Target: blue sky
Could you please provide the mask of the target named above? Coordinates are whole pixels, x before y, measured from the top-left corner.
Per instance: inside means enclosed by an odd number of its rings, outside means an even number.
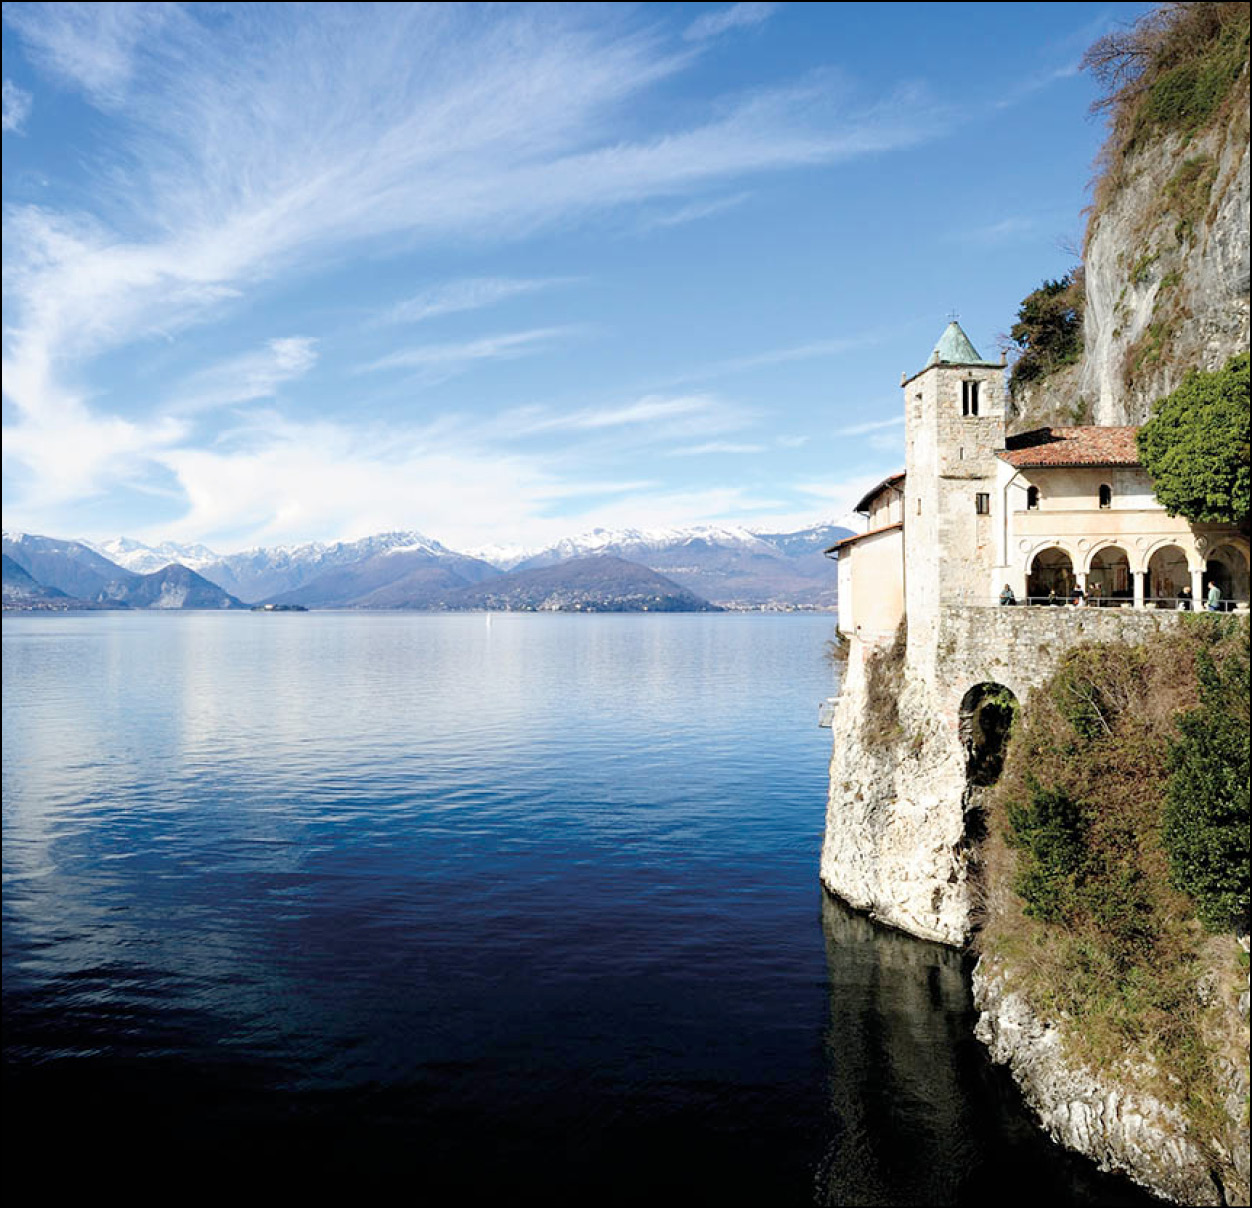
[[[953,310],[983,354],[992,356],[1024,293],[1072,267],[1102,127],[1086,115],[1094,87],[1076,64],[1094,38],[1146,10],[1142,4],[347,5],[91,4],[4,5],[4,527],[57,535],[203,541],[220,550],[414,528],[457,548],[542,543],[593,528],[718,523],[785,529],[843,517],[861,489],[902,462],[901,372],[919,368]]]

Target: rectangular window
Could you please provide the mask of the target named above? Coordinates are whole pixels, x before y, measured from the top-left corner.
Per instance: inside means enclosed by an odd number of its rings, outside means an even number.
[[[974,381],[963,381],[962,386],[962,416],[977,416],[979,412],[979,383]]]
[[[979,515],[990,515],[990,497],[989,493],[976,493],[976,513]]]

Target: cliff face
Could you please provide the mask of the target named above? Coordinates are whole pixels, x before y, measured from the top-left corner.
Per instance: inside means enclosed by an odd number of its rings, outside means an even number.
[[[1080,363],[1033,384],[1015,396],[1017,432],[1051,423],[1142,424],[1149,418],[1153,402],[1175,390],[1190,369],[1215,370],[1249,345],[1249,148],[1246,116],[1189,137],[1171,133],[1137,151],[1123,165],[1090,223],[1084,260],[1085,291],[1084,350]]]
[[[974,1033],[986,1045],[994,1061],[1007,1064],[1045,1129],[1058,1143],[1092,1157],[1102,1169],[1119,1171],[1171,1201],[1194,1205],[1248,1204],[1249,1179],[1247,1135],[1233,1126],[1226,1135],[1199,1142],[1181,1112],[1106,1076],[1098,1076],[1066,1059],[1060,1027],[1038,1014],[995,962],[983,956],[973,976],[974,1001],[981,1013]],[[1248,1087],[1234,1067],[1227,1071],[1227,1110],[1231,1121],[1241,1120]]]
[[[1021,702],[1053,673],[1066,651],[1081,641],[1141,641],[1149,634],[1177,625],[1184,614],[1144,610],[944,606],[940,609],[933,652],[902,647],[867,650],[859,640],[853,642],[832,723],[833,749],[820,877],[833,894],[885,923],[922,938],[960,946],[969,936],[976,896],[979,789],[970,777],[977,736],[971,709],[982,689],[1004,690]]]
[[[892,675],[884,665],[870,666],[856,642],[844,679],[832,726],[833,748],[828,810],[821,862],[821,879],[835,895],[882,922],[919,937],[953,945],[963,944],[970,930],[969,859],[965,838],[965,762],[954,732],[943,726],[939,701],[924,681],[906,676],[874,689],[871,679]],[[879,717],[870,697],[898,691],[892,720]]]
[[[986,920],[1009,889],[984,867],[982,795],[999,771],[982,780],[980,700],[1000,703],[1007,697],[1027,705],[1072,646],[1087,641],[1141,645],[1155,635],[1174,634],[1187,618],[1185,613],[1153,610],[942,606],[932,650],[915,650],[901,644],[871,648],[854,639],[832,724],[833,752],[820,877],[833,894],[882,922],[921,938],[960,947],[977,921]],[[1007,1064],[1052,1138],[1147,1186],[1165,1199],[1191,1204],[1247,1204],[1249,1148],[1243,1122],[1248,1085],[1240,1064],[1224,1058],[1218,1065],[1229,1128],[1202,1137],[1178,1109],[1137,1089],[1134,1078],[1091,1073],[1066,1049],[1068,1018],[1035,1009],[1007,968],[984,956],[974,982],[975,1004],[982,1014],[976,1031],[996,1062]],[[1239,1038],[1226,1051],[1246,1050],[1246,973],[1237,1011],[1227,1022]],[[1208,1001],[1226,1001],[1198,985]]]

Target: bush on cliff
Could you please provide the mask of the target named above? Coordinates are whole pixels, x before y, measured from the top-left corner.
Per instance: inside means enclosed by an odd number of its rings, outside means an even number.
[[[1195,522],[1246,523],[1252,504],[1252,470],[1249,465],[1252,428],[1249,411],[1249,353],[1232,357],[1223,369],[1210,373],[1192,372],[1174,392],[1157,403],[1151,420],[1138,432],[1139,455],[1153,480],[1155,494],[1171,515],[1181,515]]]
[[[1055,280],[1046,280],[1022,301],[1016,321],[1010,330],[1010,339],[1018,352],[1010,374],[1010,388],[1015,392],[1025,385],[1038,380],[1080,359],[1083,349],[1083,313],[1085,298],[1082,269]]]
[[[1237,111],[1246,92],[1249,45],[1249,11],[1246,3],[1165,3],[1138,18],[1129,28],[1115,30],[1099,38],[1085,53],[1080,67],[1091,73],[1104,92],[1091,108],[1108,115],[1110,131],[1103,153],[1104,169],[1097,183],[1094,216],[1120,182],[1121,166],[1128,157],[1163,134],[1173,132],[1189,136]]]
[[[1049,683],[1034,692],[1023,707],[1001,780],[987,796],[986,915],[977,945],[997,957],[1041,1014],[1070,1021],[1063,1031],[1073,1058],[1096,1069],[1115,1068],[1180,1109],[1210,1137],[1228,1126],[1218,1071],[1227,1062],[1246,1064],[1246,1042],[1231,1043],[1221,1007],[1208,1008],[1200,987],[1215,976],[1226,994],[1237,973],[1233,938],[1207,936],[1200,919],[1232,922],[1231,901],[1247,903],[1247,828],[1248,626],[1246,618],[1200,614],[1137,645],[1101,644],[1073,649]]]
[[[1249,649],[1245,646],[1218,663],[1203,649],[1197,656],[1201,703],[1180,718],[1181,739],[1170,748],[1171,774],[1166,793],[1163,834],[1175,885],[1194,899],[1201,922],[1212,931],[1249,925],[1249,844],[1250,749],[1252,745],[1252,719],[1249,715]]]

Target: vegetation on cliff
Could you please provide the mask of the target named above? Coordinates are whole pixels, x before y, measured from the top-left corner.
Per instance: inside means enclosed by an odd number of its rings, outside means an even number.
[[[1252,470],[1249,463],[1252,432],[1249,409],[1249,353],[1230,358],[1223,369],[1211,373],[1191,372],[1178,389],[1155,405],[1152,419],[1138,433],[1138,447],[1143,463],[1152,476],[1155,494],[1171,515],[1181,515],[1194,522],[1245,523],[1252,507]]]
[[[1010,374],[1010,389],[1015,393],[1023,387],[1079,360],[1083,350],[1083,316],[1085,300],[1082,270],[1078,269],[1056,280],[1046,280],[1023,300],[1016,320],[1008,333],[1016,354]]]
[[[1245,173],[1249,118],[1248,96],[1249,8],[1243,3],[1167,3],[1095,41],[1082,60],[1102,90],[1092,109],[1108,119],[1108,135],[1096,165],[1081,268],[1059,281],[1046,281],[1023,300],[1018,325],[1003,343],[1020,354],[1009,384],[1029,415],[1026,424],[1085,422],[1097,381],[1116,380],[1124,401],[1142,410],[1153,395],[1176,386],[1183,372],[1211,346],[1234,352],[1245,342],[1235,317],[1239,307],[1237,274],[1213,231],[1234,221],[1230,204]],[[1092,285],[1093,324],[1082,347],[1087,282]],[[1102,375],[1087,372],[1086,357],[1105,367]],[[1076,363],[1083,367],[1068,375],[1062,372]]]
[[[1237,109],[1246,90],[1249,46],[1249,7],[1242,2],[1167,3],[1139,18],[1132,26],[1105,34],[1088,49],[1080,65],[1092,74],[1104,90],[1092,109],[1108,115],[1109,135],[1101,156],[1101,170],[1097,180],[1093,219],[1121,184],[1123,167],[1136,151],[1171,133],[1191,137],[1212,123],[1226,120]]]
[[[1233,1003],[1246,984],[1246,960],[1231,931],[1247,924],[1249,883],[1248,626],[1246,618],[1198,615],[1140,645],[1087,645],[1071,650],[1054,678],[1023,707],[1001,780],[987,796],[986,899],[978,945],[1004,963],[1034,1006],[1047,1017],[1064,1021],[1063,1035],[1074,1060],[1098,1070],[1110,1070],[1182,1109],[1203,1138],[1226,1136],[1245,1121],[1231,1119],[1231,1070],[1242,1070],[1246,1088],[1247,1030]]]

